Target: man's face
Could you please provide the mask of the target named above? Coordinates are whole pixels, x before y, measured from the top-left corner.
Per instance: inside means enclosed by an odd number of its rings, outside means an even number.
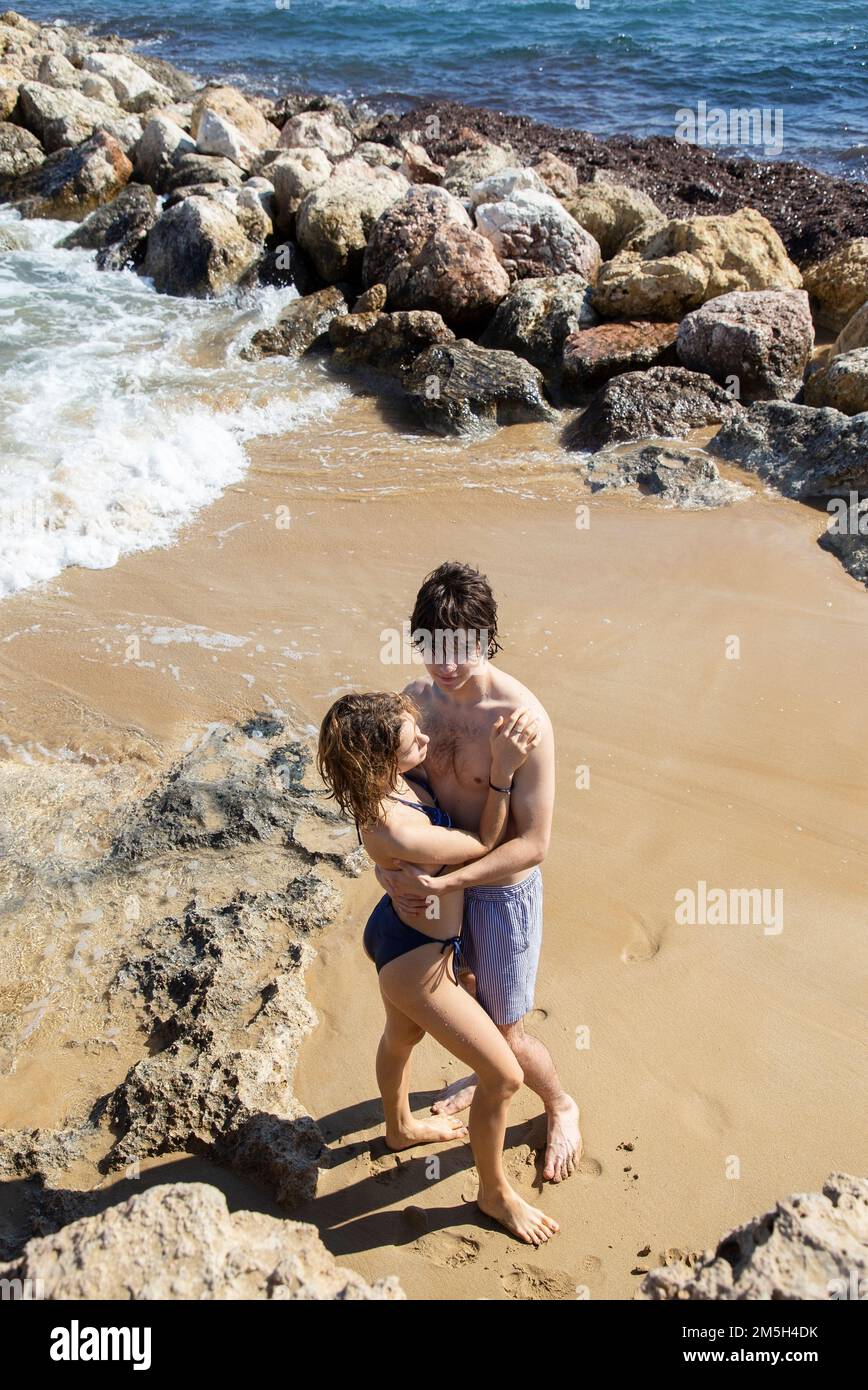
[[[435,658],[424,662],[426,669],[436,685],[445,692],[454,692],[465,686],[470,679],[479,673],[485,659],[477,633],[456,631],[439,634],[439,641],[435,642],[433,651],[426,652],[425,656]]]

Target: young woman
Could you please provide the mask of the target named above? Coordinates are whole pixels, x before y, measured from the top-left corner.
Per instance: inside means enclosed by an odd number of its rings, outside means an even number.
[[[478,1207],[525,1242],[538,1246],[558,1231],[558,1223],[522,1199],[507,1182],[502,1162],[508,1106],[524,1077],[514,1055],[493,1021],[459,982],[463,896],[461,891],[430,898],[430,906],[418,914],[398,913],[388,895],[380,900],[366,923],[363,945],[376,967],[387,1020],[377,1053],[377,1078],[384,1105],[387,1145],[393,1150],[469,1137],[479,1177]],[[373,693],[344,695],[329,709],[321,727],[317,760],[320,774],[344,812],[354,817],[359,838],[376,864],[389,869],[399,860],[420,864],[431,874],[482,857],[498,843],[507,823],[511,778],[540,736],[537,722],[524,707],[497,721],[492,731],[489,789],[478,836],[453,827],[421,770],[429,740],[417,725],[418,710],[406,694]],[[479,1081],[466,1125],[450,1115],[423,1121],[412,1116],[409,1103],[411,1052],[427,1032],[474,1071]]]

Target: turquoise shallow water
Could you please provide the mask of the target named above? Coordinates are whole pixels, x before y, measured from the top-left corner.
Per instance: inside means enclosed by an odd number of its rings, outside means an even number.
[[[760,107],[783,112],[783,158],[797,158],[835,172],[864,176],[868,143],[868,27],[864,0],[752,0],[748,6],[741,0],[588,0],[587,9],[571,0],[331,0],[76,0],[32,0],[22,8],[32,18],[91,25],[146,42],[151,50],[201,74],[214,74],[276,92],[295,87],[406,101],[427,97],[450,97],[600,133],[675,134],[677,110],[706,102],[709,107]]]

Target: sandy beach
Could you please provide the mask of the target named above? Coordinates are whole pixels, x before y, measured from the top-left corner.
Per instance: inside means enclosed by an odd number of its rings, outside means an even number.
[[[533,1024],[580,1104],[586,1153],[579,1172],[558,1188],[538,1185],[535,1149],[541,1138],[537,1100],[524,1090],[512,1107],[507,1166],[518,1188],[561,1222],[561,1234],[543,1251],[522,1247],[475,1212],[472,1157],[464,1144],[394,1156],[384,1150],[373,1062],[382,1017],[375,974],[361,949],[361,925],[379,893],[370,872],[355,881],[333,874],[343,902],[333,924],[316,937],[305,985],[320,1021],[302,1046],[294,1090],[327,1139],[316,1192],[292,1217],[314,1223],[336,1259],[371,1280],[396,1273],[410,1299],[631,1298],[643,1271],[704,1246],[787,1191],[816,1189],[829,1169],[864,1170],[862,975],[857,968],[867,856],[864,790],[868,761],[862,730],[868,615],[864,589],[815,544],[826,514],[754,490],[750,499],[710,511],[679,511],[623,493],[590,495],[548,425],[511,426],[483,444],[455,444],[402,434],[379,406],[349,396],[327,424],[251,446],[251,471],[185,529],[177,545],[125,557],[111,570],[68,569],[58,580],[4,602],[0,662],[7,840],[16,838],[15,810],[43,788],[42,830],[57,834],[52,808],[82,795],[68,832],[70,843],[107,833],[116,799],[140,798],[208,723],[278,711],[309,732],[341,689],[401,687],[409,672],[380,662],[382,632],[405,621],[419,579],[442,558],[465,558],[488,573],[500,602],[504,666],[537,692],[555,721],[558,784],[552,848],[544,867],[545,933]],[[31,900],[33,932],[2,935],[7,1014],[16,1061],[4,1084],[3,1126],[59,1125],[97,1099],[144,1047],[134,1028],[119,1032],[109,1065],[68,1049],[94,1026],[69,960],[82,925],[70,915],[51,963]],[[675,894],[700,883],[782,891],[783,925],[677,925]],[[427,1040],[415,1054],[415,1102],[422,1111],[459,1066]],[[18,1011],[55,982],[61,992],[25,1040]],[[272,1210],[267,1193],[213,1170],[236,1204]],[[196,1169],[195,1160],[171,1153],[141,1166],[145,1182]],[[279,853],[266,844],[249,850],[250,873],[279,872]],[[90,924],[90,943],[112,950],[110,920]],[[107,1182],[85,1163],[74,1174],[82,1189]],[[576,506],[587,504],[591,524],[577,528]]]

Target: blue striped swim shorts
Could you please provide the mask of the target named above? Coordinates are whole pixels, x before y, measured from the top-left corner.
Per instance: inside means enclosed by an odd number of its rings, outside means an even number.
[[[465,890],[462,941],[465,964],[476,976],[477,1000],[497,1025],[504,1026],[522,1019],[533,1007],[535,983],[542,939],[543,895],[541,870],[537,865],[525,879],[514,885],[477,887]]]

